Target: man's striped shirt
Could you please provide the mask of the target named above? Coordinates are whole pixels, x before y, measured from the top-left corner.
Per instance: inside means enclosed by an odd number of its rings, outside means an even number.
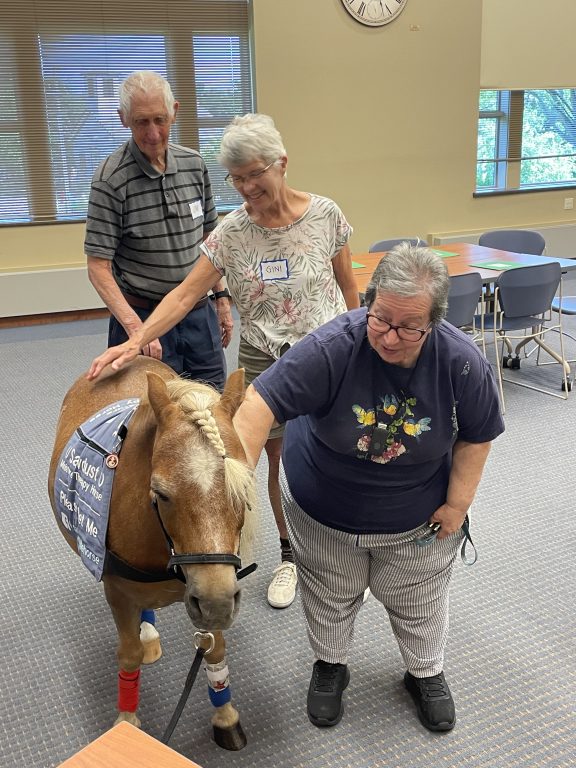
[[[214,229],[218,221],[206,165],[197,151],[170,143],[167,152],[165,173],[161,173],[153,167],[131,139],[100,164],[93,177],[86,220],[85,254],[112,260],[115,279],[124,292],[158,301],[184,279],[200,255],[199,247],[205,234]]]

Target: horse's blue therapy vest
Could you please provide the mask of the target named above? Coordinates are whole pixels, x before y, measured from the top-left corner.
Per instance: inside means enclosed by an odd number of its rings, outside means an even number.
[[[57,467],[54,488],[54,499],[57,511],[64,526],[76,539],[78,551],[85,565],[97,580],[101,580],[106,551],[106,536],[110,501],[115,468],[128,425],[141,400],[134,398],[119,401],[105,407],[76,429],[63,451]]]

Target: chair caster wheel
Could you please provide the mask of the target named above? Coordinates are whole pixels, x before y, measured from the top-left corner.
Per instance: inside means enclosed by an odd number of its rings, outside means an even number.
[[[502,368],[506,369],[511,367],[512,359],[513,358],[509,355],[508,355],[502,358]]]
[[[509,368],[517,370],[521,368],[520,367],[521,362],[519,357],[510,360],[509,363]]]
[[[571,392],[572,390],[572,380],[569,378],[567,378],[566,381],[567,386],[565,387],[564,381],[562,381],[561,390]]]

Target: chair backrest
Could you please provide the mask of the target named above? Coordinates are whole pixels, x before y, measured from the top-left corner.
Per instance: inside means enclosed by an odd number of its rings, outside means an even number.
[[[479,273],[470,273],[450,277],[450,287],[448,299],[448,311],[445,319],[451,324],[457,327],[461,327],[473,325],[474,319],[481,296],[482,292],[482,279]]]
[[[561,277],[561,267],[557,261],[546,264],[508,269],[500,275],[496,283],[499,294],[499,302],[505,317],[512,318],[540,315],[549,310],[559,285]]]
[[[538,232],[533,230],[513,229],[505,230],[493,230],[482,234],[479,239],[479,245],[518,253],[523,253],[537,255],[542,255],[546,246],[544,237]]]
[[[370,253],[375,252],[386,252],[392,250],[397,245],[403,242],[407,242],[414,246],[421,246],[423,247],[427,245],[425,241],[419,238],[396,238],[392,239],[381,240],[374,243],[370,246],[369,251]]]

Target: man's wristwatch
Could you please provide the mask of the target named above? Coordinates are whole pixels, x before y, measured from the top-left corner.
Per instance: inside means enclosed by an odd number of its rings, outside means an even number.
[[[217,291],[212,294],[211,298],[215,300],[217,299],[226,298],[231,299],[231,295],[227,289],[219,291]]]

